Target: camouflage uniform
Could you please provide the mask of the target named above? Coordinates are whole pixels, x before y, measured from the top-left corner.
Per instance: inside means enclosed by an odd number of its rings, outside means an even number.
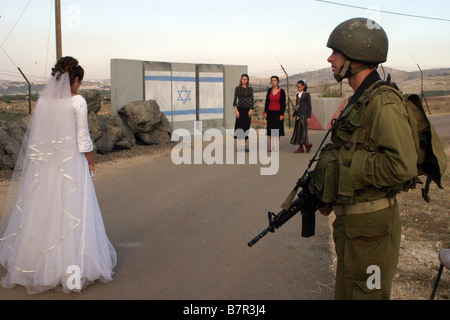
[[[392,280],[398,263],[401,232],[399,212],[395,197],[397,193],[412,184],[417,173],[417,155],[402,98],[391,90],[382,91],[375,95],[370,95],[381,81],[378,73],[374,70],[362,83],[339,118],[333,125],[331,143],[324,147],[312,176],[310,191],[318,196],[323,202],[332,204],[337,217],[333,224],[333,235],[336,247],[337,265],[335,299],[390,299]],[[374,266],[379,273],[380,287],[371,275],[377,276]]]
[[[379,77],[376,71],[366,79],[360,89],[374,81],[358,100],[347,108],[340,121],[336,122],[332,138],[334,144],[345,144],[352,140],[355,141],[354,151],[343,146],[338,160],[339,170],[338,194],[334,204],[335,211],[338,215],[333,225],[338,260],[336,286],[336,299],[390,299],[392,279],[398,263],[401,229],[398,206],[395,200],[395,194],[406,188],[405,184],[413,183],[414,178],[417,174],[417,156],[402,99],[392,91],[383,91],[367,102],[367,96],[379,82]],[[346,214],[345,209],[352,204],[371,203],[380,199],[388,199],[388,207],[375,211],[364,213]],[[367,270],[372,266],[380,267],[381,274],[381,289],[370,290],[366,284],[370,275]],[[370,125],[361,129],[358,125],[363,125],[362,117],[370,117],[371,121]],[[350,153],[351,159],[347,162],[345,152]]]

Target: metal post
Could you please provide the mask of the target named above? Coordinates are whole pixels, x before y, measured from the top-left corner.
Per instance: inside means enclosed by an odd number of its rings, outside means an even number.
[[[288,120],[289,126],[290,129],[291,127],[291,119],[290,104],[292,104],[289,93],[289,77],[283,66],[280,64],[281,67],[287,78],[287,97],[288,99],[287,104],[288,110],[288,114],[289,122]]]
[[[18,69],[28,84],[29,90],[29,114],[33,113],[32,112],[31,105],[31,85],[29,81],[25,75],[20,68],[19,66]]]
[[[418,63],[417,66],[419,68],[421,75],[421,92],[422,104],[424,100],[426,104],[430,115],[431,115],[431,111],[429,107],[428,103],[424,94],[423,84],[424,78],[423,80],[424,76],[423,78],[423,72],[419,65]]]

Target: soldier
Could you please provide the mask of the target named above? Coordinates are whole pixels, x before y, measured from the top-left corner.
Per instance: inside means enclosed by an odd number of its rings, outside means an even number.
[[[385,90],[375,95],[371,93],[383,83],[377,71],[378,65],[387,60],[388,46],[388,39],[384,30],[374,21],[363,18],[354,18],[342,23],[333,30],[326,45],[334,51],[328,59],[336,80],[340,83],[345,77],[355,92],[341,115],[333,124],[331,142],[323,148],[313,174],[310,189],[325,205],[318,210],[324,215],[328,215],[334,210],[336,218],[333,224],[333,235],[337,257],[335,299],[390,299],[393,276],[398,263],[401,234],[399,211],[395,196],[400,191],[413,184],[417,175],[417,155],[402,98],[391,90]]]

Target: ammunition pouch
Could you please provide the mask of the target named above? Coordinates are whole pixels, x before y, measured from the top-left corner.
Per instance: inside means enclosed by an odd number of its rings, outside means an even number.
[[[333,203],[337,201],[337,196],[339,177],[339,173],[338,154],[342,144],[327,144],[322,150],[314,171],[312,175],[312,179],[309,188],[311,193],[317,195],[318,198],[325,203]]]
[[[366,102],[358,103],[346,109],[334,124],[332,129],[333,135],[332,141],[348,141],[346,142],[336,142],[328,144],[322,149],[320,156],[313,174],[310,189],[311,193],[316,194],[324,203],[352,203],[355,190],[365,186],[355,186],[351,179],[350,172],[353,155],[357,149],[362,147],[367,129],[362,126],[363,113]]]

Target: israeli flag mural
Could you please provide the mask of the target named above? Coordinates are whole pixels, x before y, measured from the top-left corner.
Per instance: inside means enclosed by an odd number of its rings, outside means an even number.
[[[199,106],[200,120],[219,119],[223,119],[224,107],[223,100],[224,102],[224,87],[223,89],[224,80],[223,73],[199,72]]]
[[[197,120],[196,101],[196,76],[195,72],[185,72],[174,71],[172,74],[172,90],[173,112],[173,121],[193,121]]]
[[[195,72],[183,72],[161,71],[146,71],[145,72],[145,100],[155,100],[160,107],[160,110],[166,115],[170,122],[196,120],[196,79]]]
[[[171,95],[170,93],[172,89],[171,78],[172,78],[171,71],[145,71],[145,100],[155,100],[158,104],[160,108],[161,112],[163,112],[171,122],[173,121],[171,113],[172,107]]]
[[[223,72],[170,71],[170,70],[163,71],[145,70],[145,100],[155,100],[160,107],[160,110],[166,115],[170,122],[176,122],[202,120],[219,119],[224,119],[224,77]]]

